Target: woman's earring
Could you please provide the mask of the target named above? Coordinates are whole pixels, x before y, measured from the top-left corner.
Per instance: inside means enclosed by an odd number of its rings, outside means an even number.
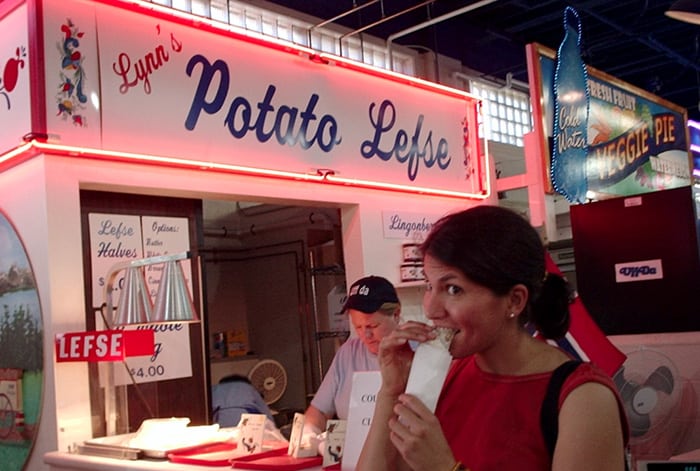
[[[513,318],[517,315],[513,312],[512,312],[508,315],[509,318]]]

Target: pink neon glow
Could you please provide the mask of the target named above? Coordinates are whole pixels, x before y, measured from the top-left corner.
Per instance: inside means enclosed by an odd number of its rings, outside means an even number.
[[[464,193],[446,190],[377,182],[337,177],[331,172],[320,170],[316,173],[289,172],[233,165],[154,155],[123,152],[63,145],[41,142],[32,140],[0,156],[0,165],[5,164],[11,165],[17,161],[27,157],[32,151],[55,155],[61,155],[80,158],[96,158],[113,161],[128,161],[136,163],[149,164],[175,168],[184,168],[268,177],[290,180],[302,180],[320,183],[326,183],[396,191],[408,193],[448,197],[484,199],[489,197],[489,191],[479,194]]]
[[[482,187],[482,193],[470,193],[339,177],[330,172],[321,171],[314,173],[293,172],[200,161],[182,158],[60,145],[33,140],[0,155],[0,165],[7,167],[27,158],[32,153],[43,152],[49,154],[66,155],[72,157],[95,158],[114,161],[123,161],[177,168],[185,168],[295,180],[300,180],[387,190],[418,194],[462,198],[484,199],[489,197],[491,192],[488,165],[487,141],[483,139],[483,152],[478,165]],[[197,28],[204,29],[262,46],[297,55],[302,55],[323,64],[347,68],[397,83],[406,84],[454,98],[469,100],[481,100],[469,93],[417,78],[397,73],[349,59],[315,51],[309,48],[239,28],[235,26],[142,0],[97,0],[102,3],[128,9],[140,13],[174,20]],[[473,148],[477,150],[479,146],[475,143]]]

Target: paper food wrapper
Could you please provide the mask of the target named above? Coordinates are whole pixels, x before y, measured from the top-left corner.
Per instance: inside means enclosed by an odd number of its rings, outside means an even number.
[[[436,339],[419,344],[415,352],[405,392],[418,397],[431,412],[435,411],[436,405],[452,359],[449,351],[449,347],[455,332],[454,330],[445,328],[437,328],[438,335]]]

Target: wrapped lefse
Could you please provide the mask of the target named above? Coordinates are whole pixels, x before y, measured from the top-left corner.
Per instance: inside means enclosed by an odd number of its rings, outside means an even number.
[[[436,405],[452,359],[448,349],[457,330],[443,327],[436,328],[437,337],[430,341],[419,344],[414,355],[405,392],[418,397],[431,412],[435,411]]]

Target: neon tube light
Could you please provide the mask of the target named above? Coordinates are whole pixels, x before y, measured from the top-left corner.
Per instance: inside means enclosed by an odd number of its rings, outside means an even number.
[[[11,150],[4,154],[0,154],[0,164],[5,164],[3,163],[9,162],[18,157],[24,154],[33,148],[33,142],[28,142],[15,148]]]
[[[327,174],[325,180],[328,182],[359,187],[375,188],[405,192],[409,193],[422,194],[460,198],[485,199],[490,196],[490,191],[486,190],[484,194],[476,194],[466,193],[448,190],[443,190],[398,184],[382,183],[357,179],[339,177],[332,174]]]
[[[36,141],[32,141],[34,147],[44,152],[54,154],[65,154],[76,157],[95,157],[109,160],[128,161],[157,164],[165,166],[183,167],[204,170],[214,170],[288,179],[318,181],[323,180],[323,175],[283,171],[209,162],[173,157],[125,152],[69,146]]]
[[[164,167],[181,168],[275,178],[280,179],[312,182],[397,191],[408,193],[458,198],[485,199],[491,195],[487,181],[486,188],[483,194],[479,194],[370,181],[358,179],[337,177],[331,169],[319,169],[314,173],[293,172],[201,161],[149,154],[142,154],[63,145],[31,140],[0,156],[0,164],[14,165],[27,158],[35,156],[39,151],[47,154],[81,158],[94,158],[111,161],[129,162],[155,165]]]

